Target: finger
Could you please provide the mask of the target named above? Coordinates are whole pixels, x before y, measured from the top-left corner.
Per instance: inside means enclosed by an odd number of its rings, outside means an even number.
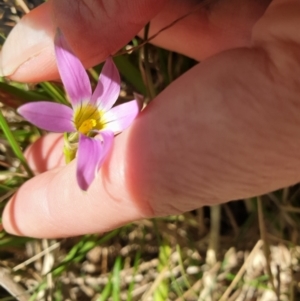
[[[32,170],[36,173],[41,173],[55,168],[64,166],[65,162],[63,152],[63,134],[50,133],[49,135],[43,136],[36,141],[26,149],[25,154],[28,163]]]
[[[37,81],[48,80],[57,78],[57,73],[53,45],[53,37],[57,27],[61,28],[72,48],[86,66],[90,66],[102,61],[124,45],[158,12],[167,0],[118,1],[105,0],[97,1],[88,0],[80,1],[58,0],[53,0],[45,3],[25,16],[14,28],[4,44],[1,54],[0,63],[0,67],[3,76],[10,76],[12,79],[22,81]]]
[[[107,231],[112,228],[116,228],[129,221],[151,216],[152,212],[147,203],[136,203],[122,186],[117,186],[123,182],[117,179],[121,176],[119,169],[113,174],[108,174],[104,167],[96,182],[90,188],[88,192],[84,192],[79,188],[75,178],[76,172],[76,164],[72,162],[64,168],[60,168],[46,172],[25,183],[8,204],[3,215],[3,222],[7,231],[19,235],[26,235],[37,237],[64,237],[101,231]]]
[[[199,9],[199,2],[192,0],[186,1],[174,0],[170,1],[164,0],[145,0],[136,2],[124,1],[120,4],[115,1],[68,1],[52,0],[52,2],[44,4],[24,17],[14,29],[4,45],[0,60],[0,68],[3,74],[19,81],[39,81],[57,78],[57,74],[52,42],[54,32],[56,27],[60,27],[74,50],[86,66],[91,66],[101,61],[124,45],[152,18],[160,11],[162,12],[151,22],[151,35],[157,32],[177,19],[190,12],[194,12],[167,30],[163,31],[154,41],[157,45],[182,53],[199,60],[225,49],[241,46],[247,46],[250,42],[250,34],[252,26],[264,11],[270,0],[254,1],[247,0],[243,1],[230,0],[222,1],[208,1],[204,8]]]
[[[222,51],[233,48],[251,46],[251,31],[253,26],[266,10],[271,0],[254,1],[250,0],[235,0],[215,1],[211,0],[205,1],[188,1],[174,0],[168,2],[164,8],[151,22],[149,37],[150,37],[180,18],[188,13],[188,16],[160,33],[155,39],[151,41],[160,46],[186,55],[200,61]]]

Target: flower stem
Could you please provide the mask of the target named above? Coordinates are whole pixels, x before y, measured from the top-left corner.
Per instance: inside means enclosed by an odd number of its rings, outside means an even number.
[[[69,163],[75,158],[77,151],[77,146],[76,148],[77,142],[76,144],[73,140],[77,139],[76,141],[78,141],[78,134],[77,133],[73,133],[70,135],[69,135],[66,133],[64,133],[64,145],[63,152],[65,157],[65,161],[67,165]]]

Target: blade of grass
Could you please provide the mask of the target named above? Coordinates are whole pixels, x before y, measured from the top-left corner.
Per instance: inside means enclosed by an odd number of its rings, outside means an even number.
[[[6,38],[4,34],[0,32],[0,39],[1,37],[0,41],[0,45],[3,45],[4,41],[5,43]]]
[[[148,94],[149,95],[151,101],[156,95],[156,92],[154,87],[153,82],[150,65],[149,60],[149,45],[150,44],[146,43],[143,48],[144,57],[145,75],[146,86]],[[150,22],[145,26],[144,35],[144,41],[147,41],[150,27]]]
[[[122,259],[119,255],[116,259],[113,269],[112,286],[112,295],[113,301],[120,301],[121,282],[120,274],[122,267]]]
[[[111,296],[112,286],[113,286],[112,283],[112,274],[109,279],[107,284],[105,286],[102,292],[101,293],[101,294],[97,300],[98,301],[105,301]]]
[[[206,256],[206,261],[209,265],[213,266],[217,261],[217,257],[219,249],[220,233],[220,229],[221,211],[221,207],[220,205],[210,206],[210,212],[211,222],[210,233],[209,244]]]
[[[34,292],[30,299],[28,300],[30,301],[34,301],[38,300],[37,297],[39,293],[47,288],[47,285],[45,281],[42,281],[35,289],[34,287]]]
[[[227,288],[226,290],[219,300],[220,301],[227,301],[232,291],[236,286],[241,279],[247,268],[247,267],[253,260],[254,259],[257,252],[263,245],[263,241],[259,239],[249,255],[244,262],[242,266],[238,272],[235,276],[233,280]]]
[[[12,270],[15,272],[27,266],[33,262],[34,262],[42,257],[48,253],[51,252],[56,249],[60,247],[60,242],[57,242],[53,244],[37,254],[33,256],[21,263],[14,267]]]
[[[27,130],[21,130],[15,129],[14,132],[14,136],[16,140],[18,143],[22,142],[27,141],[33,136],[32,133]],[[5,139],[5,134],[4,136],[1,132],[0,134],[0,139]],[[26,123],[21,122],[18,124],[28,125],[27,121]],[[15,126],[14,124],[10,123],[9,126]]]
[[[8,186],[0,183],[0,195],[3,193],[7,192],[11,190],[11,187]]]
[[[264,220],[265,220],[263,209],[263,206],[261,197],[257,197],[257,198],[258,219],[261,239],[263,242],[263,249],[266,260],[266,265],[267,271],[271,285],[271,286],[273,290],[277,295],[277,291],[274,282],[274,278],[271,269],[271,260],[270,258],[271,254],[270,247],[268,242],[266,229]]]
[[[85,255],[86,257],[86,253],[96,246],[100,245],[111,239],[116,236],[119,232],[121,230],[117,229],[107,234],[99,239],[97,239],[97,237],[93,235],[87,235],[82,238],[69,252],[65,257],[51,272],[53,272],[54,276],[58,276],[59,275],[66,269],[66,265],[74,261],[77,262],[81,260]]]
[[[62,104],[68,104],[68,102],[66,99],[64,94],[62,90],[53,84],[49,82],[42,82],[44,83],[40,83],[40,86],[46,91],[48,95],[56,101]]]
[[[135,276],[139,266],[140,262],[141,254],[142,254],[139,250],[136,254],[133,265],[134,269],[132,280],[129,285],[129,287],[127,293],[127,300],[125,301],[131,301],[132,299],[132,294],[135,284],[134,280],[134,276]]]
[[[132,84],[135,89],[140,93],[144,95],[146,95],[147,91],[143,81],[141,77],[141,75],[138,69],[129,61],[129,57],[127,56],[116,56],[115,58],[114,56],[114,61],[118,69],[123,77],[131,84]]]
[[[10,190],[3,195],[0,196],[0,202],[2,202],[6,199],[10,198],[17,190],[18,189],[14,188]]]
[[[29,166],[25,158],[21,149],[14,136],[5,119],[1,110],[0,111],[0,126],[2,129],[6,138],[10,144],[11,147],[13,151],[16,156],[20,161],[27,173],[29,177],[33,177],[34,175]]]
[[[169,260],[171,255],[171,248],[166,241],[163,241],[159,248],[159,264],[157,268],[159,276],[156,278],[153,284],[144,297],[143,295],[143,300],[147,300],[153,293],[153,300],[158,301],[162,301],[167,300],[170,288],[170,286],[169,279],[164,279],[166,274],[168,270],[170,270],[169,264]]]
[[[36,101],[43,100],[46,96],[48,94],[35,91],[31,91],[25,90],[25,89],[20,87],[20,88],[10,84],[3,82],[0,81],[0,91],[6,92],[16,97],[25,101]]]
[[[191,288],[191,285],[188,280],[188,277],[185,270],[182,257],[182,252],[180,246],[181,245],[176,244],[176,250],[178,254],[178,259],[181,270],[181,272],[185,286],[189,289]]]
[[[169,66],[171,65],[171,61],[170,63],[172,56],[172,52],[162,49],[158,49],[159,59],[159,64],[160,72],[164,79],[164,82],[166,86],[170,84],[172,80],[171,73],[171,69]]]
[[[95,82],[96,83],[98,82],[99,76],[98,72],[94,69],[96,68],[91,68],[87,70],[90,75]]]
[[[15,247],[19,247],[19,246],[23,247],[25,243],[26,243],[33,240],[32,238],[20,237],[9,236],[1,238],[0,243],[0,249],[14,246]]]

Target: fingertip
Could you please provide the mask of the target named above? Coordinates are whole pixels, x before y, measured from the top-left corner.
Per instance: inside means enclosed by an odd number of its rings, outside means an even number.
[[[7,205],[3,214],[3,225],[10,234],[42,238],[52,238],[67,237],[92,233],[106,232],[121,226],[129,222],[147,217],[153,216],[153,212],[147,203],[143,203],[134,196],[124,182],[119,164],[115,163],[111,165],[108,163],[104,164],[97,177],[89,188],[87,192],[81,191],[76,180],[76,160],[66,166],[43,173],[31,179],[22,185]],[[108,167],[110,172],[108,177],[107,171]]]
[[[22,234],[19,230],[13,217],[14,217],[13,211],[14,203],[14,197],[12,197],[8,203],[6,205],[3,212],[2,219],[2,224],[5,231],[10,234],[15,235],[21,236]]]
[[[57,72],[54,54],[53,43],[53,38],[55,31],[55,27],[50,12],[50,6],[52,2],[50,1],[41,5],[23,17],[10,33],[5,42],[2,48],[0,58],[0,67],[2,75],[17,81],[29,81],[33,82],[41,80],[57,78]]]
[[[12,65],[9,63],[3,67],[1,67],[1,62],[6,62],[6,55],[2,60],[0,52],[0,69],[3,76],[8,78],[11,80],[19,82],[28,82],[33,83],[47,81],[54,81],[59,78],[59,74],[57,69],[56,60],[52,48],[52,44],[48,47],[45,46],[36,56],[29,57],[24,59],[19,65],[18,63],[15,67],[15,63]]]
[[[41,238],[48,237],[58,237],[57,232],[63,232],[62,228],[54,223],[53,224],[52,213],[49,209],[50,207],[48,195],[49,185],[54,177],[61,169],[56,169],[37,176],[29,180],[21,186],[9,201],[4,209],[2,218],[4,229],[9,233],[15,235]],[[47,228],[52,228],[48,236],[45,232]]]
[[[35,172],[40,173],[50,170],[54,168],[60,167],[65,165],[65,162],[63,152],[63,135],[55,133],[49,133],[49,134],[41,137],[26,149],[25,154],[29,165]]]
[[[52,0],[41,5],[22,18],[20,22],[14,27],[3,46],[0,59],[0,74],[16,81],[27,82],[35,82],[55,79],[59,77],[54,53],[53,40],[58,26],[62,31],[71,47],[85,66],[89,67],[97,64],[126,44],[161,8],[167,0],[154,0],[126,1],[70,1]],[[99,28],[104,29],[99,32]],[[134,23],[132,20],[134,15]]]

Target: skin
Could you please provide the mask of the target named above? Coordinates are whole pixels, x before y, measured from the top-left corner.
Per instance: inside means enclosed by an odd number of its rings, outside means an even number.
[[[39,175],[24,184],[6,206],[3,216],[4,229],[13,234],[40,237],[63,237],[109,230],[141,218],[179,213],[205,205],[210,205],[261,194],[296,183],[300,180],[300,98],[300,38],[298,32],[300,24],[300,1],[294,0],[255,1],[250,0],[215,0],[159,36],[154,42],[159,45],[188,55],[202,62],[175,81],[159,95],[139,116],[131,127],[115,139],[113,150],[87,193],[83,193],[77,186],[75,176],[75,161],[66,166],[62,166],[61,137],[56,134],[47,135],[31,146],[26,153],[31,166]],[[0,59],[1,72],[15,80],[34,81],[57,78],[57,72],[54,61],[52,40],[55,27],[60,27],[74,50],[87,67],[103,60],[109,54],[113,53],[139,31],[151,19],[153,33],[185,11],[190,11],[199,1],[162,0],[116,1],[81,1],[53,0],[28,15],[17,25],[3,48]]]

